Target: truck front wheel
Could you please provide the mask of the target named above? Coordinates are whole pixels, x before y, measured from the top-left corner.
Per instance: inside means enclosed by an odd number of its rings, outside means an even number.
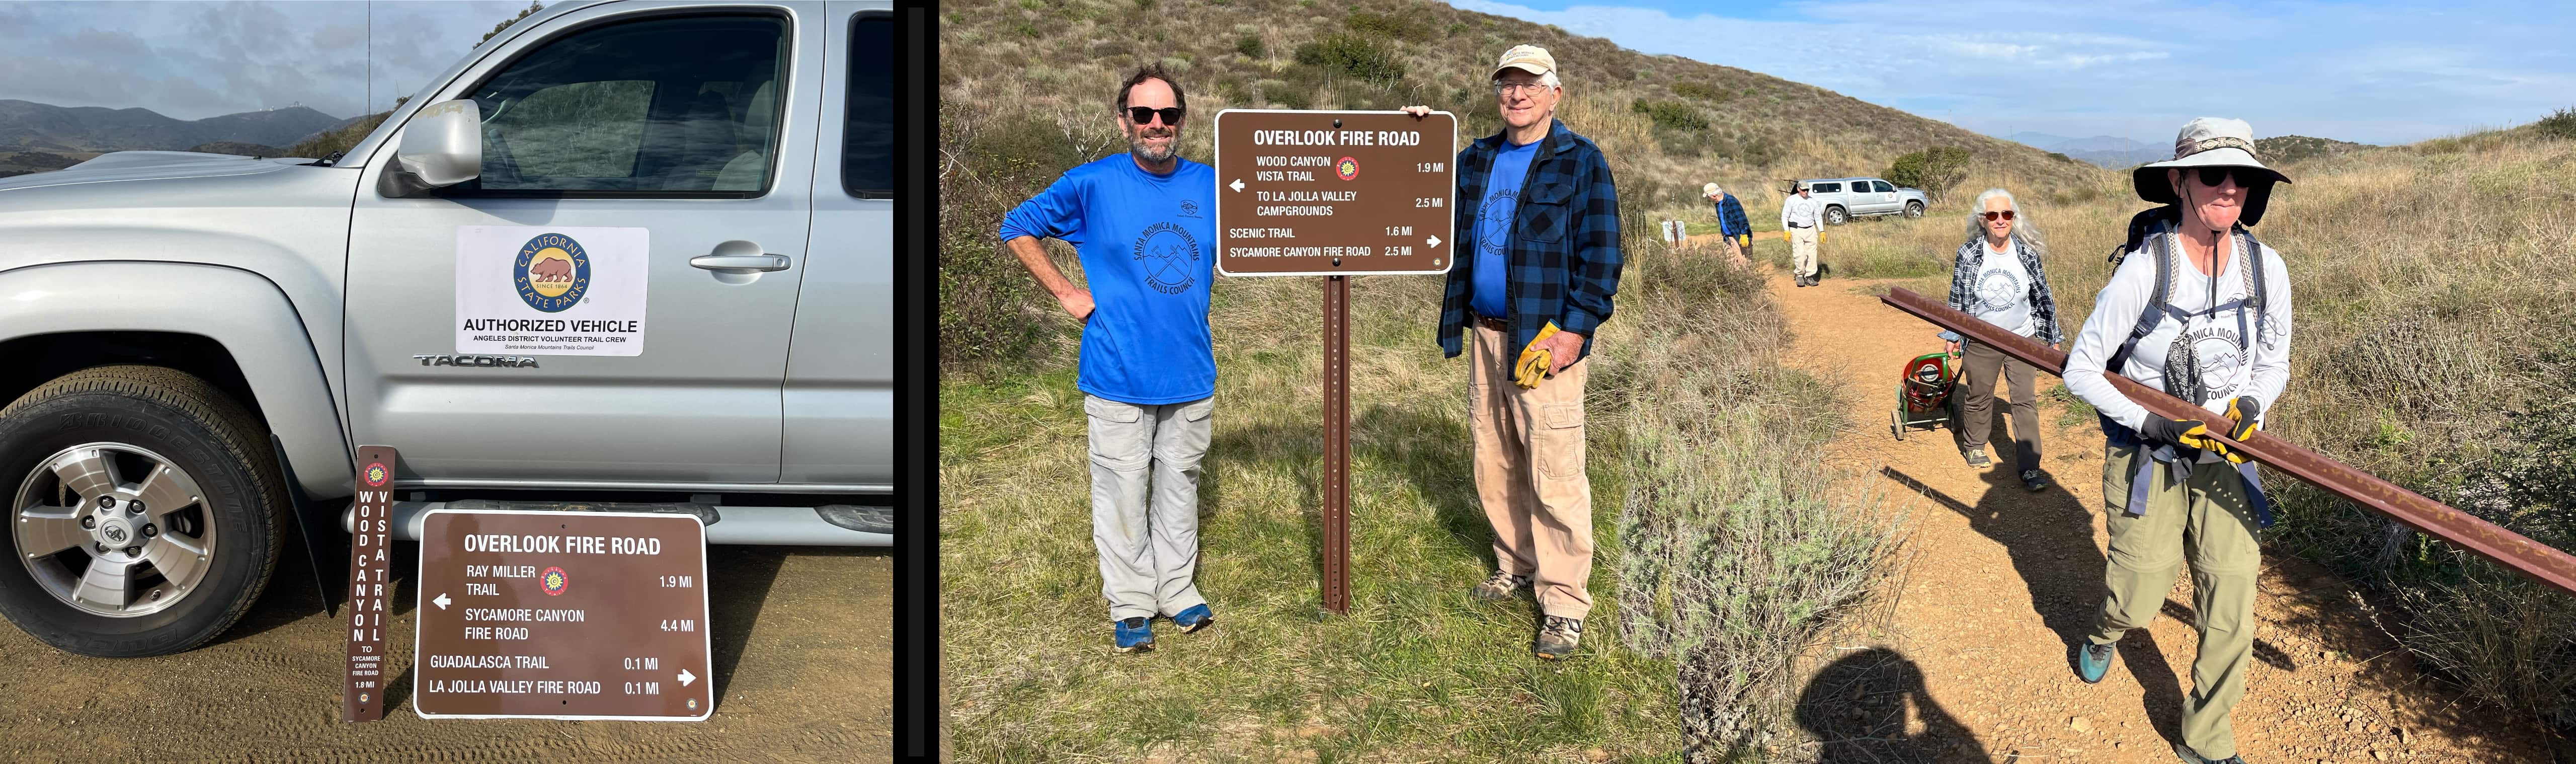
[[[1829,225],[1842,225],[1849,219],[1843,207],[1839,206],[1828,206],[1825,211],[1824,222]]]
[[[15,562],[0,562],[0,613],[28,634],[68,652],[99,657],[140,657],[188,651],[219,635],[246,614],[274,571],[288,520],[284,484],[260,419],[201,378],[158,366],[117,365],[90,368],[55,379],[0,409],[0,489],[13,498],[0,525],[0,548],[14,551]]]

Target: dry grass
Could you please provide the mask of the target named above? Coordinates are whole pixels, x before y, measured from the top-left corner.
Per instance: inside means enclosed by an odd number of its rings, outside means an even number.
[[[2576,421],[2576,407],[2552,407],[2576,381],[2576,238],[2576,141],[2554,140],[2527,126],[2385,148],[2348,147],[2287,166],[2296,183],[2279,189],[2256,236],[2282,253],[2293,276],[2295,317],[2292,382],[2275,413],[2275,432],[2358,467],[2556,544],[2576,543],[2564,520],[2576,503],[2576,480],[2547,483],[2510,501],[2483,501],[2463,487],[2532,481],[2507,476],[2509,464],[2564,463],[2571,440],[2537,435]],[[2576,727],[2576,643],[2565,626],[2576,622],[2576,601],[2527,583],[2276,473],[2268,480],[2283,508],[2267,542],[2375,581],[2406,607],[2386,624],[2410,648],[2478,698],[2549,726]],[[2095,184],[2031,192],[2008,177],[1972,177],[1962,189],[2000,186],[2021,192],[2022,209],[2052,242],[2047,268],[2070,337],[2090,313],[2130,214],[2144,208],[2124,175]],[[1825,261],[1857,261],[1923,294],[1944,294],[1949,256],[1966,236],[1962,210],[1940,210],[1922,220],[1843,226],[1824,250]]]

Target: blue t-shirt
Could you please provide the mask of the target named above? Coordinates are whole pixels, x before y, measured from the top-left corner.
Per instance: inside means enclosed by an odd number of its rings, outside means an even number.
[[[1216,374],[1208,314],[1214,255],[1213,202],[1217,182],[1211,167],[1182,158],[1169,176],[1146,172],[1125,152],[1069,169],[1058,181],[1006,214],[998,234],[1004,242],[1022,236],[1059,238],[1075,245],[1096,307],[1083,328],[1077,379],[1081,392],[1139,406],[1193,401],[1213,395]]]
[[[1495,155],[1488,175],[1487,186],[1475,219],[1476,260],[1472,273],[1470,306],[1477,315],[1504,320],[1509,317],[1506,301],[1507,254],[1512,240],[1513,221],[1519,196],[1531,162],[1537,152],[1539,141],[1514,146],[1506,140],[1504,146]]]

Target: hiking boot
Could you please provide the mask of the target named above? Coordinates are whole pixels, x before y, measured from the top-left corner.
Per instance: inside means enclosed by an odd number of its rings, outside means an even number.
[[[1964,455],[1967,465],[1974,468],[1986,468],[1992,466],[1992,462],[1983,447],[1965,449]]]
[[[2098,683],[2103,679],[2115,653],[2115,644],[2092,644],[2088,639],[2079,643],[2075,650],[2075,665],[2079,678],[2088,683]]]
[[[1499,601],[1512,598],[1517,591],[1530,585],[1531,581],[1530,577],[1511,574],[1498,570],[1490,577],[1475,587],[1470,593],[1475,599],[1489,601]]]
[[[1148,620],[1142,617],[1133,617],[1115,621],[1115,637],[1116,651],[1122,653],[1152,650],[1153,637]]]
[[[2201,756],[2184,744],[2176,743],[2174,747],[2175,752],[2182,760],[2191,764],[2247,764],[2241,756],[2232,755],[2223,759],[2209,759]]]
[[[2045,490],[2050,484],[2048,478],[2039,470],[2034,469],[2030,470],[2023,470],[2020,474],[2022,482],[2029,491],[2036,492]]]
[[[1172,617],[1173,624],[1181,627],[1183,633],[1194,633],[1213,624],[1212,610],[1203,603],[1187,609]]]
[[[1578,645],[1583,627],[1583,620],[1548,616],[1536,639],[1534,652],[1539,658],[1551,660],[1560,659],[1572,653]]]

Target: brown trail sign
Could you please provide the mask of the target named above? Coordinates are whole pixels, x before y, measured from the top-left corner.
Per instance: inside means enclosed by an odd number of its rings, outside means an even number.
[[[1324,310],[1325,393],[1323,603],[1328,611],[1348,613],[1348,276],[1360,274],[1445,274],[1454,263],[1456,118],[1445,111],[1418,118],[1403,112],[1231,110],[1220,111],[1215,120],[1217,271],[1228,276],[1326,275]]]
[[[712,712],[713,699],[707,617],[704,524],[689,514],[441,510],[424,518],[421,538],[413,708],[423,718],[535,717],[539,718],[701,721]]]
[[[342,722],[359,722],[381,720],[385,706],[386,654],[382,623],[387,610],[389,559],[389,513],[398,457],[397,449],[387,446],[361,446],[356,459],[356,494],[351,543],[350,633],[346,646]]]
[[[2225,417],[2110,372],[2104,376],[2130,398],[2154,414],[2175,419],[2199,419],[2209,423],[2212,438],[2282,472],[2504,566],[2533,581],[2576,595],[2576,557],[2361,471],[2259,430],[2243,443],[2224,436],[2233,426]],[[1897,288],[1881,299],[1885,303],[2029,363],[2045,372],[2062,375],[2066,353],[2017,335],[1906,289]]]

